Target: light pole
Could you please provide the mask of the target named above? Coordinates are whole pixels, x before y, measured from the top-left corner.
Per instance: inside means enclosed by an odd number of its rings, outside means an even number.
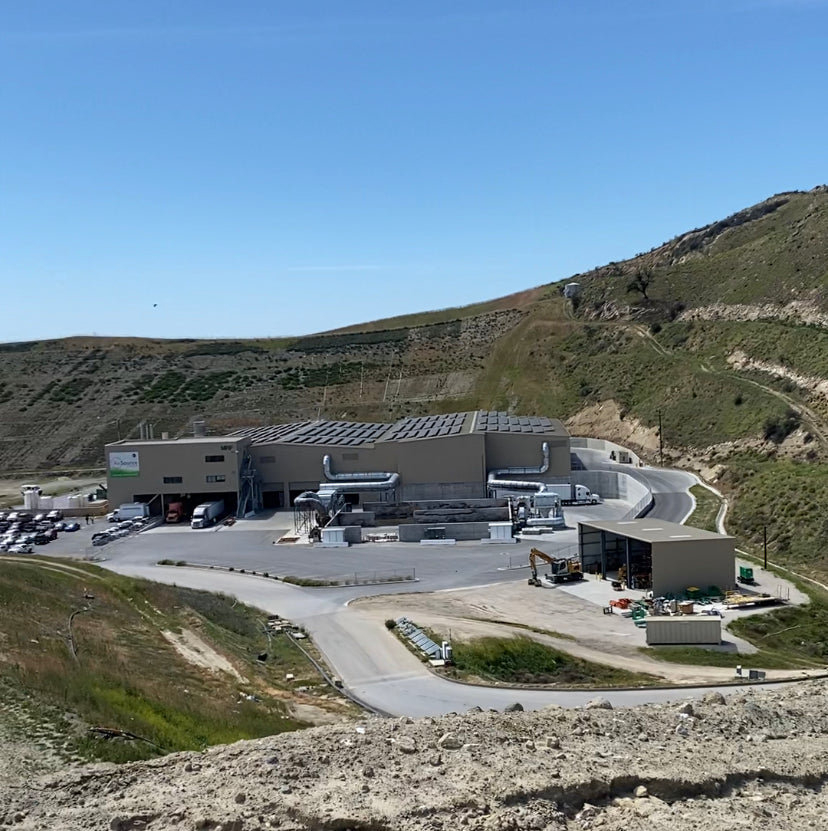
[[[763,541],[764,563],[764,569],[767,570],[768,563],[767,540],[767,526],[763,523]]]
[[[658,418],[658,426],[659,448],[659,466],[663,466],[663,448],[662,425],[662,415],[660,407],[657,412]]]

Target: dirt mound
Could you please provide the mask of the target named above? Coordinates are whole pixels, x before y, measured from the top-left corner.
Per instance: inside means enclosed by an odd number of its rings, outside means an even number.
[[[361,723],[321,728],[123,766],[91,766],[3,788],[4,822],[20,829],[202,829],[246,831],[257,829],[439,829],[456,826],[484,830],[623,828],[715,829],[738,826],[780,829],[824,827],[828,711],[824,708],[825,683],[809,682],[783,691],[736,693],[726,699],[713,691],[697,702],[614,710],[601,698],[578,710],[551,708],[538,712],[477,713],[432,719],[368,720]]]

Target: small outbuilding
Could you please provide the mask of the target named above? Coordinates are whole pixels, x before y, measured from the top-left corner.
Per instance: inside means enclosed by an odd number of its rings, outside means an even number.
[[[589,522],[578,524],[579,554],[584,572],[602,575],[605,579],[620,580],[633,589],[652,590],[654,596],[681,595],[694,588],[706,593],[712,586],[724,592],[735,585],[735,553],[733,537],[662,520],[645,518],[630,520]]]

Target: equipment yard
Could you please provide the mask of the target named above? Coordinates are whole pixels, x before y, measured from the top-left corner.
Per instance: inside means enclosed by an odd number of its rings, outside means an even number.
[[[733,667],[708,667],[674,664],[640,653],[646,644],[645,631],[619,614],[603,614],[602,610],[616,594],[606,581],[589,578],[583,581],[540,590],[533,589],[523,581],[423,594],[401,594],[360,599],[350,604],[351,609],[380,626],[384,620],[404,616],[426,629],[451,638],[455,642],[487,637],[526,637],[588,661],[656,676],[671,684],[715,683],[733,680],[735,665],[749,662],[755,647],[725,631],[723,644],[717,650],[733,653]],[[767,678],[792,677],[792,671],[780,670],[767,672]],[[724,623],[744,612],[725,612]],[[800,602],[807,598],[791,595]]]

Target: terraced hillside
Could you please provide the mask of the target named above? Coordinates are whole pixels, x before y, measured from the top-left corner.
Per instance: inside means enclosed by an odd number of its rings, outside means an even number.
[[[785,193],[634,257],[573,277],[583,290],[574,302],[563,297],[564,282],[545,285],[489,302],[422,315],[408,315],[299,339],[214,341],[79,338],[0,345],[0,471],[24,471],[101,465],[104,441],[137,435],[140,422],[152,423],[155,435],[186,433],[194,416],[205,416],[211,433],[243,425],[319,417],[390,421],[404,415],[484,407],[570,418],[574,431],[621,438],[653,454],[658,445],[656,426],[661,415],[667,457],[696,463],[734,491],[749,488],[762,514],[735,520],[754,539],[760,524],[770,525],[774,540],[793,518],[792,504],[809,516],[826,508],[822,485],[802,490],[800,476],[820,478],[828,435],[828,187]],[[778,499],[769,463],[781,456],[791,460],[791,485],[801,489],[796,499]]]

